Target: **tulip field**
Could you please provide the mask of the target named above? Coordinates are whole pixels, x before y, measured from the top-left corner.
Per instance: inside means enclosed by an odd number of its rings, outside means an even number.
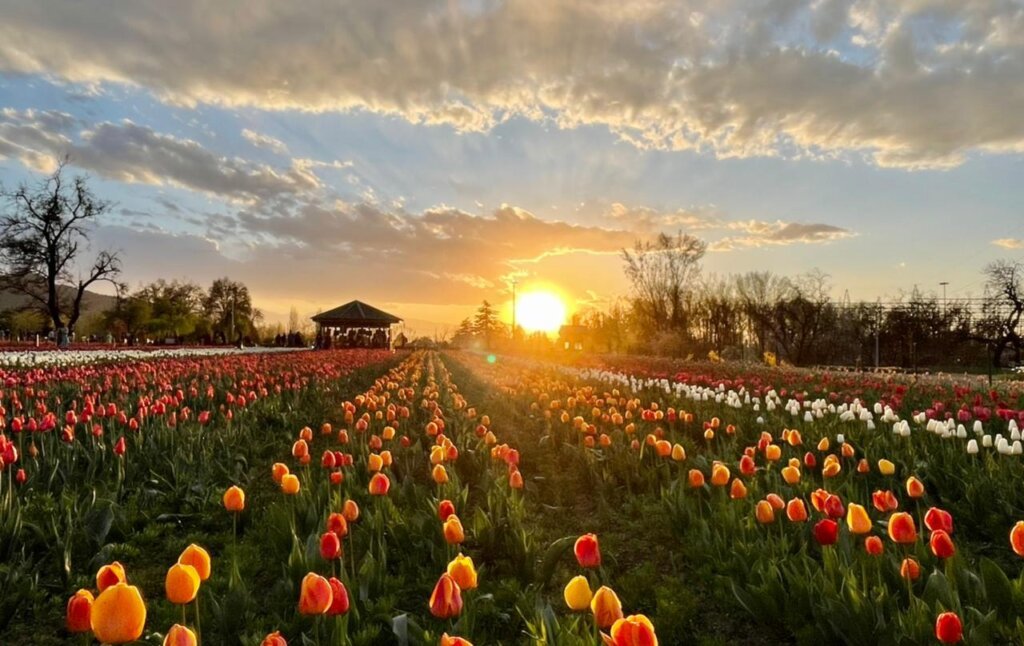
[[[518,644],[647,646],[657,644],[1024,644],[1024,382],[988,384],[967,378],[886,376],[707,363],[676,364],[644,358],[589,358],[566,363],[463,352],[338,350],[183,356],[144,356],[0,367],[0,643],[9,644]]]

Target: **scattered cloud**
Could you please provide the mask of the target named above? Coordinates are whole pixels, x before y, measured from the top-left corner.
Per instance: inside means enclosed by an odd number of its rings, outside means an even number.
[[[112,180],[158,186],[172,185],[234,201],[249,203],[287,199],[319,189],[322,183],[303,163],[283,170],[241,159],[217,155],[197,142],[160,133],[127,120],[119,123],[103,122],[75,132],[76,122],[67,114],[51,112],[4,110],[0,115],[0,157],[15,157],[31,168],[45,172],[52,170],[56,161],[67,155],[75,165]]]
[[[1009,250],[1024,249],[1024,239],[1008,238],[1002,238],[991,241],[993,245]]]
[[[247,128],[242,130],[242,136],[253,145],[258,148],[263,148],[268,149],[277,154],[284,155],[288,153],[288,148],[284,142],[268,135],[258,133]]]
[[[212,11],[204,0],[138,0],[112,11],[97,11],[87,2],[0,0],[0,71],[46,75],[93,88],[112,83],[146,87],[166,102],[186,106],[201,103],[275,110],[334,111],[362,110],[467,132],[483,132],[512,117],[548,122],[563,128],[600,124],[642,148],[703,151],[721,157],[780,156],[811,159],[855,154],[887,168],[947,168],[961,163],[972,152],[1024,152],[1024,93],[1011,90],[1024,85],[1024,6],[1009,0],[882,2],[875,0],[756,0],[749,2],[650,0],[510,0],[488,3],[430,0],[398,0],[386,3],[249,0],[224,0]]]

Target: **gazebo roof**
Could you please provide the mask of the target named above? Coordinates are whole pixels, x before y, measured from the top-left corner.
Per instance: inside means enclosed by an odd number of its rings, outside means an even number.
[[[401,322],[402,319],[358,300],[353,301],[312,317],[313,321],[322,325],[335,326],[368,327],[384,327]]]

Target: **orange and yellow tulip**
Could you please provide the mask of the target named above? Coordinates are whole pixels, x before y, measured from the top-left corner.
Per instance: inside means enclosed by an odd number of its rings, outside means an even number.
[[[609,635],[602,634],[603,640],[607,646],[658,646],[658,640],[653,625],[645,615],[632,615],[615,621],[612,626]]]
[[[448,544],[461,544],[465,539],[463,527],[460,520],[456,514],[451,514],[443,524],[443,532],[445,539]]]
[[[245,505],[245,493],[239,486],[231,486],[225,493],[223,497],[223,504],[226,510],[230,512],[236,513],[243,512]]]
[[[432,615],[440,619],[448,619],[458,616],[461,612],[463,603],[461,595],[461,589],[453,577],[447,573],[441,575],[432,592],[429,601],[429,607]]]
[[[177,563],[168,570],[165,580],[165,589],[168,600],[175,604],[181,605],[191,603],[197,595],[200,585],[200,576],[192,565]]]
[[[197,646],[198,641],[194,632],[187,627],[179,624],[174,624],[168,631],[163,642],[163,646]]]
[[[391,485],[389,478],[384,473],[375,473],[370,480],[368,487],[369,495],[378,496],[383,496],[387,495]]]
[[[900,544],[911,544],[917,542],[917,533],[915,524],[912,516],[905,512],[896,512],[889,518],[888,531],[891,540]]]
[[[206,581],[211,576],[211,558],[207,550],[196,544],[190,544],[182,553],[179,557],[178,563],[185,565],[191,565],[196,571],[201,581]]]
[[[301,486],[298,477],[293,474],[289,473],[284,475],[281,481],[281,490],[287,495],[295,495],[299,493]]]
[[[596,591],[591,601],[591,608],[595,621],[599,628],[606,629],[612,626],[615,622],[623,617],[621,603],[615,592],[607,586],[603,586]]]
[[[300,613],[304,615],[318,615],[326,613],[333,601],[333,592],[328,580],[320,575],[310,572],[302,579],[298,608]]]
[[[459,553],[447,566],[447,573],[452,577],[462,590],[471,590],[477,588],[477,575],[472,558]]]
[[[94,636],[103,644],[121,644],[135,641],[142,635],[146,618],[146,607],[138,589],[125,583],[116,583],[103,590],[93,603],[90,621]]]
[[[850,503],[847,510],[847,524],[851,533],[860,535],[870,533],[872,527],[872,523],[866,509],[861,505],[854,503]]]

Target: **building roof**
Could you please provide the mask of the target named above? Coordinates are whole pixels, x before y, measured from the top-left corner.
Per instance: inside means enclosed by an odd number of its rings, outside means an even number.
[[[362,327],[384,327],[401,322],[402,319],[358,300],[353,301],[312,317],[313,321],[323,325]]]

